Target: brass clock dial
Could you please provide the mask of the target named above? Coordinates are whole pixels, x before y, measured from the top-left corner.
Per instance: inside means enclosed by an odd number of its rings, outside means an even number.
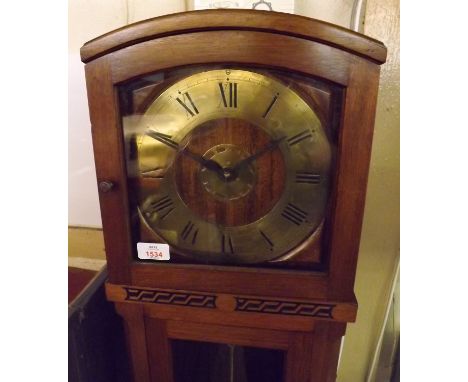
[[[331,159],[331,147],[317,114],[298,93],[280,81],[269,76],[245,70],[226,69],[205,71],[187,77],[172,85],[155,98],[142,116],[136,121],[138,169],[138,208],[141,219],[148,228],[166,241],[178,252],[208,263],[256,263],[275,260],[286,256],[317,230],[323,220],[328,194]]]

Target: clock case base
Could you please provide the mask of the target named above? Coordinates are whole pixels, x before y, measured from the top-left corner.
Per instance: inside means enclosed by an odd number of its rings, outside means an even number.
[[[114,301],[117,312],[124,320],[132,367],[135,381],[143,381],[174,382],[173,354],[171,346],[171,340],[186,340],[280,350],[284,353],[284,369],[283,381],[290,382],[335,381],[341,339],[345,332],[346,320],[355,319],[357,304],[337,304],[301,301],[281,301],[261,300],[257,297],[252,298],[250,302],[254,311],[235,311],[240,305],[233,302],[237,299],[244,307],[249,304],[247,297],[241,298],[237,296],[201,294],[197,292],[161,290],[114,285],[107,283],[106,290],[108,299]],[[314,315],[324,315],[315,319]]]

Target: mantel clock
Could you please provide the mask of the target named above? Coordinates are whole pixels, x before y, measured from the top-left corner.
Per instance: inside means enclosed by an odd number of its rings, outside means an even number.
[[[347,323],[355,320],[357,306],[353,289],[370,155],[380,66],[385,61],[386,49],[382,43],[340,27],[299,16],[271,12],[236,10],[212,10],[174,14],[134,24],[89,41],[80,52],[85,65],[98,185],[109,275],[107,295],[125,321],[135,381],[225,380],[218,375],[196,375],[197,363],[211,362],[222,353],[222,347],[213,353],[213,344],[227,344],[233,358],[244,361],[236,381],[331,381],[335,379],[339,345]],[[255,364],[260,358],[278,366],[275,375],[265,375]],[[194,350],[188,361],[181,351],[183,347]],[[192,369],[190,376],[184,375],[182,365]],[[197,354],[216,354],[205,359],[193,356]]]

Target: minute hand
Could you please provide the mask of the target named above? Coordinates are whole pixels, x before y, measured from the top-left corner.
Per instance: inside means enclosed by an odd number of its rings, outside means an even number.
[[[263,155],[272,150],[276,148],[286,137],[287,136],[283,136],[283,137],[273,140],[267,145],[263,148],[254,154],[242,160],[236,164],[232,170],[236,172],[243,167],[248,165],[256,160]]]

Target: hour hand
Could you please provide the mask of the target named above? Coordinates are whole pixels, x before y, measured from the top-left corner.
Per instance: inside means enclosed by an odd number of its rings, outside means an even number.
[[[222,167],[216,162],[212,160],[206,159],[202,156],[194,153],[185,148],[181,148],[177,142],[173,141],[171,136],[158,132],[152,130],[148,130],[145,134],[175,150],[182,155],[187,156],[209,170],[214,171],[222,178],[224,178],[224,171]]]
[[[222,166],[215,161],[210,159],[206,159],[202,156],[194,153],[190,151],[187,149],[179,150],[180,154],[187,156],[200,164],[209,170],[216,172],[220,177],[224,178],[224,170]]]

